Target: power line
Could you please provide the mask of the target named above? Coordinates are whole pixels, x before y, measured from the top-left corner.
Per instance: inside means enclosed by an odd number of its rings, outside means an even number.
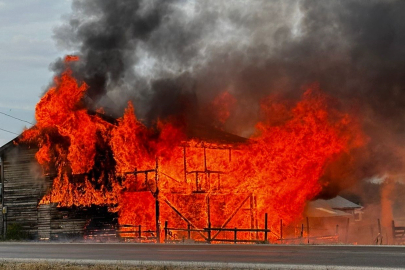
[[[20,134],[16,134],[18,133],[13,132],[0,128],[0,130],[13,134],[18,135]]]
[[[18,118],[2,112],[0,112],[0,114],[2,114],[15,119],[29,124],[34,125],[34,124],[28,121]]]

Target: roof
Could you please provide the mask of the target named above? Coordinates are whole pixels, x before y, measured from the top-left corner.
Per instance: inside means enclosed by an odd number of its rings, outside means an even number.
[[[319,199],[308,203],[306,211],[306,215],[309,217],[340,217],[351,216],[351,214],[341,210],[348,210],[361,209],[361,206],[350,201],[340,196],[336,197],[328,200]]]
[[[331,206],[327,201],[328,200],[315,200],[317,201],[312,201],[308,203],[306,211],[306,215],[309,217],[344,217],[351,216],[351,214],[340,210],[334,209]]]
[[[362,206],[354,203],[340,196],[337,196],[337,197],[327,200],[326,200],[330,206],[334,209],[347,209],[345,210],[352,209],[358,209],[363,208]]]
[[[188,141],[194,139],[205,142],[209,143],[224,144],[240,144],[248,142],[247,138],[242,137],[229,133],[208,125],[195,124],[188,126],[186,133]],[[14,145],[14,141],[18,139],[21,135],[17,136],[17,137],[0,147],[0,153],[4,152],[5,150]]]
[[[242,137],[238,136],[208,125],[198,124],[193,124],[188,126],[186,131],[187,139],[191,140],[194,139],[210,143],[225,144],[238,144],[247,143],[249,139]]]
[[[12,146],[16,145],[14,143],[14,142],[17,138],[18,139],[19,136],[17,136],[17,137],[5,144],[0,147],[0,154]]]

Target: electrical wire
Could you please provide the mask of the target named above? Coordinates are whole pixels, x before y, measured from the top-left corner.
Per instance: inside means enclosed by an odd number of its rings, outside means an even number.
[[[0,128],[1,131],[7,132],[13,134],[18,135],[20,134],[18,134],[14,132],[13,132]]]
[[[0,113],[1,114],[3,114],[4,115],[20,121],[33,125],[34,125],[34,124],[28,121],[21,119],[5,113],[1,112]]]

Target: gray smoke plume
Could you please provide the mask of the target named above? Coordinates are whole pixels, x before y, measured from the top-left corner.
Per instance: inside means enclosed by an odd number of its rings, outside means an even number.
[[[359,161],[337,177],[321,196],[332,196],[359,178],[389,172],[400,173],[404,164],[405,126],[405,1],[349,0],[345,1],[285,0],[222,1],[214,0],[119,0],[73,0],[73,11],[66,24],[55,31],[56,43],[82,57],[73,67],[76,76],[89,84],[88,106],[111,108],[112,113],[121,114],[128,100],[133,100],[138,114],[147,122],[174,114],[193,116],[223,90],[227,90],[237,98],[239,107],[235,110],[226,127],[229,131],[245,135],[257,120],[259,100],[272,93],[282,93],[291,99],[301,96],[303,86],[318,81],[321,89],[341,101],[343,109],[357,111],[364,121],[364,128],[370,139],[368,149],[361,153],[356,153]],[[63,65],[59,59],[52,67],[59,73]]]

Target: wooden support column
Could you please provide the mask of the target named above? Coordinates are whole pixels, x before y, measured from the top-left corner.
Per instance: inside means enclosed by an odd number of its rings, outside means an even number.
[[[211,244],[211,239],[212,241],[211,234],[211,224],[209,224],[208,226],[208,230],[207,233],[208,231],[207,242],[209,244]]]
[[[168,242],[168,222],[166,219],[165,223],[164,232],[165,237],[164,241],[167,242]]]
[[[204,168],[206,184],[206,189],[209,193],[210,187],[211,189],[210,184],[210,175],[208,171],[207,165],[207,161],[206,148],[207,147],[203,146],[204,160]]]
[[[254,196],[254,213],[255,225],[255,229],[259,229],[258,221],[257,212],[257,196]],[[256,240],[260,239],[259,238],[259,232],[256,232]]]
[[[159,182],[158,175],[158,158],[156,158],[156,162],[155,179],[156,188],[155,195],[155,205],[156,223],[156,238],[157,243],[160,243],[160,208],[159,195],[159,191],[158,180]]]
[[[250,223],[251,223],[250,225],[251,229],[254,229],[254,223],[255,225],[254,220],[254,197],[252,193],[250,196]],[[251,232],[250,233],[250,237],[252,241],[253,239],[253,234],[255,233]]]
[[[186,155],[186,146],[184,146],[183,149],[183,157],[184,173],[184,182],[187,183],[187,170]]]
[[[207,209],[207,225],[210,229],[211,226],[211,222],[210,209],[210,196],[209,194],[211,193],[207,193],[206,199]]]
[[[268,231],[267,233],[268,227],[268,213],[265,213],[264,228],[265,228],[264,237],[264,242],[267,243],[268,239]]]

